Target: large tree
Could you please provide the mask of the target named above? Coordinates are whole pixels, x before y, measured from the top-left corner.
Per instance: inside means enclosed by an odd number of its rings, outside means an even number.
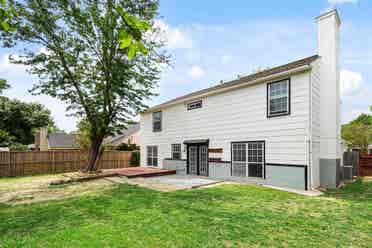
[[[44,106],[38,103],[28,103],[13,99],[10,99],[6,97],[0,97],[0,146],[9,146],[21,144],[26,145],[30,144],[34,142],[34,132],[38,129],[42,127],[47,127],[54,128],[54,123],[50,111]]]
[[[19,148],[26,145],[33,143],[34,139],[34,132],[41,127],[55,128],[55,126],[49,110],[44,106],[38,103],[28,103],[6,97],[1,95],[5,89],[11,88],[10,87],[5,80],[0,79],[0,146],[5,146],[15,148],[15,147]]]
[[[342,126],[342,137],[346,142],[349,148],[360,148],[363,152],[367,152],[368,146],[370,144],[372,144],[372,115],[366,114],[361,114],[355,119],[350,122],[349,123]]]
[[[15,32],[6,32],[3,37],[4,45],[10,47],[14,46],[20,42],[27,43],[26,49],[21,58],[12,62],[28,65],[31,73],[37,75],[40,79],[31,91],[36,94],[46,94],[57,98],[67,103],[71,114],[86,120],[91,144],[89,149],[88,170],[92,171],[97,169],[97,163],[102,152],[101,144],[105,137],[124,128],[130,119],[145,108],[144,100],[154,95],[154,90],[157,85],[159,72],[159,64],[165,62],[167,58],[162,51],[162,43],[153,34],[151,28],[153,19],[157,16],[158,0],[76,0],[72,1],[62,0],[34,0],[24,1],[16,1],[13,5],[18,14]],[[43,47],[43,52],[35,52],[27,48],[36,46]]]

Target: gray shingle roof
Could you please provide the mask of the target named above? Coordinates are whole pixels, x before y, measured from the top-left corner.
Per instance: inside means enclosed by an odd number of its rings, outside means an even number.
[[[276,67],[272,68],[256,73],[241,77],[235,80],[220,84],[207,88],[178,97],[160,104],[149,108],[146,112],[151,112],[151,111],[176,102],[192,97],[196,97],[203,94],[207,93],[211,91],[217,90],[234,86],[251,82],[252,81],[267,77],[272,75],[284,72],[304,66],[309,65],[313,62],[319,58],[319,55],[315,55],[308,57],[286,64]]]
[[[49,148],[73,148],[75,147],[74,140],[73,136],[65,133],[51,133],[53,134],[49,134],[48,137]]]
[[[140,125],[139,123],[135,123],[137,124],[128,125],[127,129],[123,130],[121,134],[115,136],[111,136],[105,139],[104,144],[108,145],[109,144],[114,144],[118,141],[122,139],[126,139],[127,138],[136,132],[140,130]]]

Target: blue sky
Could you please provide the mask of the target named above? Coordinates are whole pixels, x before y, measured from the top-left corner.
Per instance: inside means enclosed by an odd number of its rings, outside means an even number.
[[[234,79],[237,75],[248,74],[260,67],[269,67],[285,63],[308,56],[316,54],[316,24],[314,18],[321,13],[336,6],[339,10],[342,21],[341,32],[341,77],[342,99],[342,122],[346,122],[363,112],[368,112],[368,106],[372,104],[372,35],[371,27],[372,23],[369,15],[372,11],[372,1],[362,0],[313,0],[309,1],[281,0],[263,0],[259,1],[231,0],[227,5],[226,1],[206,0],[190,0],[186,1],[160,0],[160,16],[155,23],[164,30],[164,34],[168,40],[167,49],[172,56],[172,66],[163,71],[158,90],[159,96],[153,98],[149,103],[151,105],[215,84],[222,80]],[[28,101],[37,101],[46,105],[51,111],[58,126],[67,131],[73,131],[76,126],[76,120],[71,117],[66,117],[65,105],[58,101],[47,96],[32,96],[27,91],[37,79],[27,74],[23,66],[10,64],[7,59],[8,54],[16,51],[0,49],[0,78],[8,79],[12,88],[5,93],[10,97]]]

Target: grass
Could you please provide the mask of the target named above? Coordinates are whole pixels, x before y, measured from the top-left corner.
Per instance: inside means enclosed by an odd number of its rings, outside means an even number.
[[[341,190],[330,191],[326,196],[312,198],[252,185],[226,185],[196,190],[179,191],[170,193],[163,193],[128,185],[122,185],[98,195],[77,197],[71,199],[11,207],[0,204],[0,247],[207,247],[369,247],[372,243],[372,182],[365,183],[358,181]]]

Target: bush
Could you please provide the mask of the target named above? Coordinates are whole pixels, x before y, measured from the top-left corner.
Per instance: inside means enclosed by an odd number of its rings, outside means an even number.
[[[132,151],[137,150],[137,148],[136,144],[131,144],[123,143],[119,145],[116,150],[123,151]]]
[[[25,151],[29,150],[28,146],[26,145],[21,144],[17,143],[14,143],[9,146],[9,147],[11,151]]]
[[[131,155],[130,165],[133,166],[140,166],[140,152],[138,151],[133,151]]]

